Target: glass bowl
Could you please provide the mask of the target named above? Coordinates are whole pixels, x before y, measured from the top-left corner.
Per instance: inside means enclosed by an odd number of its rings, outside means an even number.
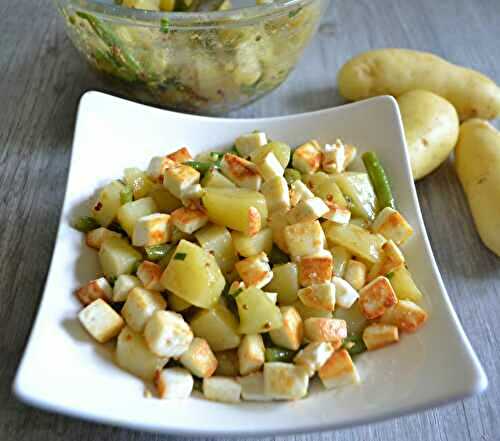
[[[69,37],[94,70],[111,82],[110,87],[120,95],[158,106],[193,113],[217,115],[239,108],[252,102],[270,92],[284,81],[296,64],[302,52],[317,30],[320,18],[329,0],[278,0],[274,3],[225,11],[207,12],[161,12],[132,9],[93,0],[55,0],[58,9],[64,17]]]

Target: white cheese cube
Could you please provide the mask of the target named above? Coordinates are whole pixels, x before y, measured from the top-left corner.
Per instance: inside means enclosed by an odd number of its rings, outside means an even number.
[[[190,396],[194,385],[194,381],[192,375],[185,369],[177,367],[172,368],[168,368],[157,372],[155,379],[155,386],[161,399],[185,399]]]
[[[329,212],[329,208],[326,204],[320,197],[315,197],[305,200],[301,200],[298,204],[287,213],[287,220],[289,224],[294,224],[300,222],[314,221],[322,217]]]
[[[250,334],[244,336],[242,339],[238,349],[239,371],[241,375],[247,375],[260,369],[263,365],[265,361],[265,349],[262,337],[260,334]]]
[[[304,334],[304,330],[302,318],[296,309],[292,306],[282,306],[280,309],[283,322],[283,326],[277,329],[272,330],[268,333],[272,341],[277,345],[291,350],[295,350],[299,349],[302,343]]]
[[[247,287],[254,286],[258,288],[261,288],[269,283],[273,276],[269,263],[269,259],[265,253],[262,252],[254,256],[249,257],[238,262],[235,265],[236,270]]]
[[[354,303],[358,300],[359,296],[358,292],[346,281],[339,277],[335,276],[331,279],[336,288],[336,305],[347,309],[351,308]]]
[[[186,207],[192,209],[201,209],[201,203],[200,199],[201,199],[205,192],[205,191],[200,184],[196,184],[189,187],[185,190],[181,199],[182,204]]]
[[[171,213],[171,219],[174,226],[181,231],[187,234],[191,234],[198,230],[204,226],[208,223],[208,217],[205,211],[197,209],[180,208]]]
[[[350,210],[339,205],[334,203],[327,203],[329,210],[327,213],[322,216],[323,218],[338,224],[348,224],[351,218],[351,212]]]
[[[276,362],[264,363],[264,386],[265,394],[273,399],[282,400],[293,400],[300,399],[306,396],[308,391],[309,379],[308,373],[305,368],[288,363]]]
[[[347,350],[343,349],[335,352],[326,363],[319,371],[319,376],[325,388],[330,389],[352,384],[358,384],[360,381],[359,375],[355,366]]]
[[[166,157],[171,160],[178,164],[181,164],[187,161],[189,161],[193,159],[193,158],[189,151],[186,147],[183,147],[167,155]]]
[[[102,299],[97,299],[82,310],[78,315],[79,320],[84,327],[94,339],[101,343],[105,343],[119,334],[124,325],[123,319]]]
[[[269,228],[264,228],[252,236],[249,236],[241,232],[233,231],[231,233],[232,242],[238,254],[244,257],[250,257],[258,254],[262,252],[266,253],[270,253],[272,248],[273,243],[272,230]]]
[[[241,389],[241,385],[234,379],[226,377],[212,376],[212,377],[203,379],[203,392],[205,397],[209,400],[230,403],[236,403],[240,401]]]
[[[254,132],[242,135],[238,137],[235,141],[235,146],[239,154],[245,157],[249,157],[256,149],[265,145],[268,143],[267,137],[265,133],[261,132]]]
[[[148,321],[144,329],[144,336],[149,348],[154,354],[164,357],[178,357],[184,354],[188,349],[193,339],[193,333],[188,325],[180,314],[174,312],[160,310],[162,311],[156,311]]]
[[[265,393],[264,376],[262,372],[256,372],[247,376],[239,377],[237,380],[241,387],[241,395],[244,400],[251,401],[271,401],[271,397],[267,396]]]
[[[290,198],[291,204],[294,208],[300,201],[304,201],[315,197],[312,191],[300,180],[296,180],[291,184],[290,189]]]
[[[167,307],[166,302],[158,292],[152,291],[139,287],[134,287],[129,293],[126,301],[121,311],[121,314],[131,329],[136,332],[142,332],[149,318],[158,310],[163,310]]]
[[[332,145],[326,144],[323,150],[322,163],[322,167],[325,172],[330,173],[342,173],[345,169],[346,158],[345,153],[345,149],[344,145],[341,140],[337,140],[335,144]]]
[[[288,224],[286,220],[286,214],[287,210],[286,209],[275,211],[269,214],[268,221],[268,225],[272,232],[273,241],[284,253],[289,253],[288,246],[285,237],[285,228]]]
[[[315,140],[311,140],[295,149],[293,153],[292,160],[293,167],[302,173],[309,174],[316,172],[319,168],[321,164],[322,155],[319,144]]]
[[[261,191],[265,198],[269,212],[272,213],[276,211],[288,209],[290,208],[290,197],[289,193],[288,186],[285,179],[281,176],[276,176],[263,183]]]
[[[112,297],[112,289],[109,283],[105,277],[102,277],[91,281],[76,291],[75,294],[83,305],[88,305],[98,299],[102,299],[106,301],[110,301]]]
[[[162,182],[164,174],[167,169],[175,166],[176,162],[169,158],[165,156],[158,156],[152,158],[149,164],[147,171],[148,176],[152,178],[155,182]]]
[[[380,275],[386,276],[392,272],[396,271],[404,266],[405,262],[404,256],[396,244],[392,240],[388,240],[382,247],[383,255],[381,259],[376,263],[372,266],[366,280],[371,281],[376,277]]]
[[[326,283],[313,284],[305,288],[300,289],[298,292],[299,299],[307,306],[312,308],[331,312],[335,310],[336,296],[336,289],[334,284],[330,282],[324,282]]]
[[[136,287],[141,286],[141,283],[138,278],[132,275],[119,275],[113,287],[113,291],[112,302],[122,302],[126,301],[128,295],[131,290]]]
[[[394,241],[398,246],[404,242],[413,234],[413,230],[404,217],[397,211],[389,207],[387,207],[380,211],[372,225],[372,230],[376,233],[380,234],[386,238]]]
[[[284,229],[284,237],[290,255],[294,258],[300,256],[313,255],[324,249],[326,238],[319,222],[317,221],[313,221],[311,222],[302,222],[287,226]]]
[[[359,304],[362,314],[368,319],[375,319],[381,317],[388,308],[398,302],[397,297],[387,277],[379,276],[362,288],[359,292]]]
[[[401,331],[408,332],[414,332],[422,326],[427,321],[428,315],[426,311],[414,302],[407,300],[400,300],[399,302],[389,308],[386,309],[384,313],[380,318],[381,323],[396,325]]]
[[[331,342],[335,350],[341,346],[343,339],[347,337],[347,325],[346,320],[330,318],[309,318],[304,321],[304,331],[306,339],[311,342]]]
[[[245,159],[227,152],[222,159],[220,167],[223,174],[239,187],[246,188],[256,191],[260,190],[262,179],[255,165],[251,162]]]
[[[362,337],[365,344],[368,350],[373,350],[381,348],[388,345],[399,341],[398,326],[377,323],[373,323],[368,326],[364,329]]]
[[[283,176],[284,169],[277,158],[274,153],[270,152],[262,158],[263,159],[256,164],[258,170],[264,181],[268,181],[275,177],[279,177]]]
[[[333,258],[330,251],[326,250],[322,250],[317,253],[312,255],[304,256],[297,258],[299,277],[299,283],[303,288],[314,284],[319,284],[328,282],[331,280],[333,273]]]
[[[165,243],[171,240],[171,229],[169,223],[170,216],[167,214],[155,213],[139,218],[136,223],[133,231],[132,244],[137,247],[144,246],[151,246]]]
[[[354,289],[359,290],[364,286],[366,282],[367,272],[367,267],[363,262],[351,259],[347,263],[343,277]]]
[[[93,248],[99,250],[101,246],[104,241],[111,237],[115,237],[119,238],[122,236],[118,233],[103,227],[101,227],[91,231],[87,232],[85,241],[88,246]]]
[[[161,285],[160,280],[162,274],[162,270],[161,266],[153,262],[148,261],[144,260],[138,267],[137,271],[137,275],[142,284],[146,289],[156,291],[163,291],[164,287]]]
[[[180,362],[195,376],[203,378],[207,378],[213,375],[217,367],[217,360],[206,340],[195,336],[186,352],[184,352],[180,358]]]
[[[311,377],[325,364],[334,352],[334,349],[331,343],[327,342],[314,342],[309,344],[298,353],[293,360],[296,365],[300,365],[307,369],[308,375]]]
[[[163,184],[173,195],[179,199],[183,197],[190,187],[199,183],[200,173],[190,166],[180,164],[170,168],[165,171]]]

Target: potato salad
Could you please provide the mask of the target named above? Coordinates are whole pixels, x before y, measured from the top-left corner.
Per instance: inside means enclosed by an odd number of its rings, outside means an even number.
[[[154,385],[159,399],[181,399],[189,397],[195,388],[208,399],[223,402],[293,400],[307,397],[310,382],[317,376],[327,390],[361,383],[354,359],[363,352],[375,350],[398,342],[401,334],[415,332],[427,321],[427,314],[421,305],[422,295],[408,270],[402,250],[404,244],[414,231],[396,207],[387,175],[374,151],[361,155],[367,172],[347,171],[357,155],[358,148],[339,139],[324,144],[312,139],[293,149],[286,143],[269,139],[266,133],[257,131],[239,136],[230,151],[204,153],[194,158],[187,147],[151,159],[148,169],[126,168],[122,177],[103,187],[88,216],[75,220],[74,227],[85,233],[86,244],[97,251],[103,276],[77,289],[76,297],[83,306],[78,317],[85,330],[99,343],[113,342],[117,366]]]

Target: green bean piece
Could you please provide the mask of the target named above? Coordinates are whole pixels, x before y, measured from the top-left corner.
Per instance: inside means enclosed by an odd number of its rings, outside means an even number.
[[[367,348],[361,336],[354,334],[344,339],[342,347],[348,351],[351,356],[358,355],[366,351]]]
[[[364,163],[378,199],[380,208],[389,207],[395,209],[395,203],[389,181],[388,177],[375,152],[367,152],[362,155],[363,164]]]
[[[95,16],[86,12],[78,11],[75,13],[81,18],[87,21],[94,31],[109,48],[112,55],[119,63],[131,71],[134,75],[138,77],[141,75],[142,71],[141,67],[139,63],[132,54],[129,53],[120,40],[109,27]]]
[[[79,218],[73,222],[72,227],[81,232],[86,233],[100,227],[100,224],[93,218],[88,216],[84,216]]]
[[[286,349],[277,347],[268,347],[265,351],[265,362],[292,362],[296,354],[296,351]]]
[[[301,175],[299,171],[296,170],[291,168],[287,168],[284,172],[284,177],[288,184],[289,185],[290,185],[294,182],[301,179]]]
[[[163,245],[158,245],[145,247],[145,251],[147,259],[148,260],[152,261],[156,261],[160,260],[166,256],[172,248],[172,244],[161,244]]]
[[[277,246],[273,245],[272,249],[269,255],[269,259],[271,264],[273,265],[284,264],[289,262],[290,260],[289,256],[277,247]]]
[[[213,163],[196,161],[187,161],[183,163],[193,168],[203,174],[210,170],[214,165]]]
[[[133,201],[133,190],[131,187],[127,186],[120,192],[120,201],[121,205],[124,205],[125,204]]]

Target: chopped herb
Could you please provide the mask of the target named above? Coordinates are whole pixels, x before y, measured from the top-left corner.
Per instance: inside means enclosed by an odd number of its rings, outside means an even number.
[[[93,218],[88,216],[84,216],[74,221],[72,225],[75,229],[81,232],[86,233],[100,227],[100,224]]]
[[[184,261],[187,256],[187,254],[185,253],[176,253],[173,258],[175,260],[177,260]]]
[[[153,261],[157,261],[163,259],[169,252],[172,248],[172,245],[168,244],[164,244],[162,245],[157,245],[153,246],[145,247],[145,252],[148,260]]]
[[[386,276],[389,280],[390,279],[394,276],[394,271],[387,273]]]
[[[302,7],[301,7],[289,12],[288,17],[291,18],[295,17],[298,14],[302,11]]]
[[[294,351],[278,347],[267,347],[265,351],[265,362],[292,362],[296,354],[296,351]]]
[[[236,291],[230,294],[233,297],[237,297],[243,290],[243,288],[238,288]]]
[[[133,201],[133,190],[131,187],[127,186],[120,192],[120,201],[121,205],[124,205],[125,204]]]
[[[354,335],[349,336],[345,339],[344,339],[342,347],[346,349],[349,353],[352,356],[360,354],[367,350],[366,346],[361,336],[352,334]]]
[[[160,28],[161,32],[166,33],[170,32],[169,31],[169,25],[170,27],[169,19],[165,17],[163,19],[162,17],[160,24]]]

